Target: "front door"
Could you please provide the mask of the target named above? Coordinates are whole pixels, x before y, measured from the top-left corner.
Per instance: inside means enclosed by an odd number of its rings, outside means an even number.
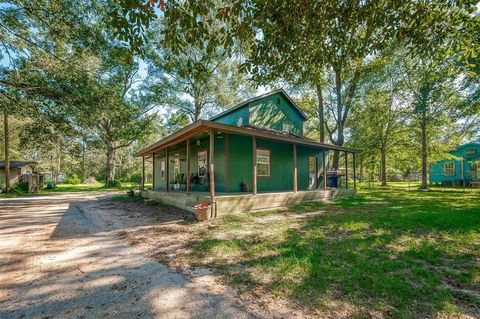
[[[316,157],[312,156],[310,156],[308,166],[309,164],[308,172],[309,170],[309,180],[308,189],[316,189],[317,187],[317,164]]]

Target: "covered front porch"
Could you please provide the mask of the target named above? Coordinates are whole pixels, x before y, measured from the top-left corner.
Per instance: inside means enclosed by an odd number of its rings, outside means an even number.
[[[212,216],[287,206],[307,201],[325,200],[341,196],[354,196],[356,187],[355,168],[355,150],[319,143],[284,132],[266,130],[254,127],[238,127],[202,120],[188,126],[137,154],[143,158],[142,196],[154,200],[191,211],[197,203],[212,203]],[[329,160],[333,151],[343,155],[342,169],[334,172],[328,172]],[[153,186],[150,190],[145,190],[145,164],[147,160],[152,163]],[[349,162],[353,162],[353,169],[349,171]]]

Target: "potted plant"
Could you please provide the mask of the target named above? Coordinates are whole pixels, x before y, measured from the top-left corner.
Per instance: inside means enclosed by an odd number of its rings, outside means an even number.
[[[202,203],[198,204],[193,207],[195,214],[196,218],[198,221],[202,221],[207,220],[209,216],[208,216],[210,205],[209,203]]]

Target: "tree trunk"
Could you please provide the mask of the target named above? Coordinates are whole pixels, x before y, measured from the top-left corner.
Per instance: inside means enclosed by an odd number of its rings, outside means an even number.
[[[85,160],[86,154],[85,139],[82,139],[82,151],[81,168],[81,179],[82,183],[84,183],[86,179],[86,171]]]
[[[108,187],[112,187],[114,183],[115,177],[115,164],[114,159],[115,151],[112,145],[111,144],[107,144],[107,167],[106,182],[105,186]]]
[[[360,183],[363,182],[363,157],[360,161],[360,168],[359,181]]]
[[[342,93],[342,82],[341,77],[340,70],[334,70],[335,74],[335,89],[336,93],[337,115],[337,137],[336,141],[331,141],[336,145],[343,146],[344,142],[344,135],[343,116]],[[338,170],[339,166],[339,161],[340,157],[338,151],[335,151],[333,158],[333,170]]]
[[[195,115],[194,120],[197,121],[200,119],[201,108],[202,108],[200,104],[195,103]]]
[[[425,104],[422,108],[421,130],[421,134],[422,154],[422,176],[421,189],[426,189],[428,188],[427,181],[427,159],[428,161],[427,154],[427,125],[426,110],[426,106]]]
[[[4,151],[5,159],[5,190],[7,193],[10,192],[10,169],[9,148],[9,134],[8,115],[6,111],[4,113],[4,131],[5,143],[4,147],[5,147]]]
[[[319,127],[320,138],[320,142],[323,143],[325,142],[325,136],[324,115],[324,107],[323,100],[322,89],[320,85],[317,85],[316,88],[318,103],[318,111]]]
[[[333,153],[332,166],[332,170],[334,171],[338,170],[339,166],[340,151],[334,150]]]
[[[383,146],[382,145],[380,152],[381,150],[381,186],[385,187],[386,185],[387,187],[386,169],[386,148]]]

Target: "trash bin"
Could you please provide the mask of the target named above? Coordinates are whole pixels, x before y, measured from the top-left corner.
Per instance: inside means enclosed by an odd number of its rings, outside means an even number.
[[[332,172],[327,172],[327,187],[336,188],[340,187],[339,186],[339,176],[338,172],[334,171],[330,171]]]

